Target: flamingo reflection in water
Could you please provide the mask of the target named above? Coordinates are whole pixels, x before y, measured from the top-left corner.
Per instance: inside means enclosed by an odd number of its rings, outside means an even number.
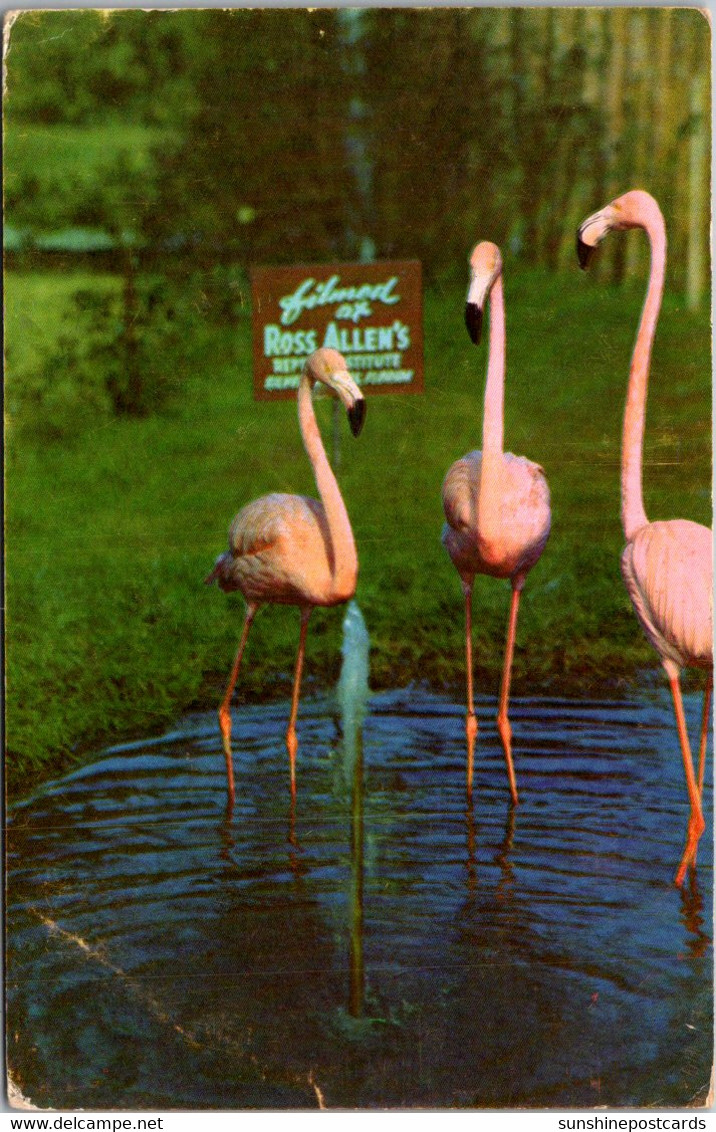
[[[661,305],[666,262],[666,233],[664,220],[658,204],[649,193],[637,189],[623,195],[586,219],[577,232],[577,250],[580,266],[586,269],[595,249],[608,232],[639,228],[645,230],[651,246],[651,265],[648,287],[631,363],[623,428],[621,483],[621,516],[626,542],[621,561],[625,585],[645,634],[660,656],[670,684],[690,804],[690,814],[684,851],[674,881],[681,886],[689,866],[695,866],[698,842],[705,827],[702,800],[710,698],[713,681],[712,608],[713,575],[712,560],[712,532],[702,525],[685,519],[649,522],[645,513],[642,491],[642,453],[651,350]],[[687,666],[706,668],[709,673],[704,699],[697,778],[692,759],[681,694],[680,671]]]
[[[358,559],[350,521],[338,484],[325,452],[312,403],[312,392],[317,383],[326,387],[338,396],[346,408],[353,435],[359,435],[365,418],[365,403],[362,393],[348,371],[344,357],[335,350],[324,348],[315,351],[306,361],[298,387],[298,419],[303,442],[312,465],[321,501],[293,494],[275,493],[263,496],[244,507],[229,526],[229,549],[218,558],[205,583],[217,583],[224,592],[241,591],[246,601],[245,622],[226,692],[219,708],[219,719],[226,762],[229,809],[233,807],[235,792],[232,755],[230,703],[252,621],[260,605],[269,602],[299,606],[300,614],[300,636],[293,682],[292,699],[286,739],[290,768],[291,796],[295,798],[296,721],[308,623],[313,607],[343,604],[354,595],[357,583]]]

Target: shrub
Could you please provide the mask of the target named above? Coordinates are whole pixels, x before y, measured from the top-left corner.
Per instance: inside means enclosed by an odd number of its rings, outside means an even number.
[[[187,313],[165,279],[126,275],[123,292],[103,292],[86,289],[76,291],[63,320],[61,332],[50,350],[46,351],[38,366],[17,373],[8,390],[7,405],[11,425],[44,441],[67,440],[89,426],[118,415],[143,416],[163,409],[181,386],[183,345],[188,333]]]

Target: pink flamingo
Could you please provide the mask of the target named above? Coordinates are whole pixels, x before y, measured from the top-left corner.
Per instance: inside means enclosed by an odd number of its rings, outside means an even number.
[[[229,529],[229,550],[217,558],[214,568],[205,580],[207,585],[215,581],[226,592],[240,590],[246,601],[245,622],[229,682],[218,712],[227,769],[229,807],[233,806],[234,796],[230,703],[252,621],[260,605],[268,601],[300,607],[300,636],[293,683],[291,710],[286,739],[290,765],[291,795],[295,799],[296,722],[308,621],[314,606],[331,606],[347,602],[355,593],[358,570],[357,553],[348,514],[324,448],[312,404],[312,389],[319,382],[335,392],[346,408],[352,433],[357,436],[362,429],[366,407],[361,391],[348,372],[345,360],[336,350],[325,348],[315,351],[306,361],[298,388],[298,420],[305,448],[312,465],[321,502],[301,495],[275,493],[263,496],[244,507],[234,518]]]
[[[690,520],[647,521],[642,497],[642,452],[651,349],[662,299],[666,259],[666,233],[663,217],[656,201],[646,192],[637,190],[626,193],[586,219],[578,230],[577,248],[580,267],[586,268],[596,246],[610,230],[645,229],[652,249],[649,283],[631,363],[623,428],[621,483],[621,516],[626,542],[621,561],[625,584],[638,618],[650,642],[659,654],[671,688],[690,804],[690,812],[685,849],[674,881],[681,886],[690,863],[695,865],[698,842],[705,825],[701,806],[710,700],[713,680],[712,608],[712,531]],[[704,698],[698,775],[696,779],[684,716],[679,675],[684,666],[696,666],[710,670]]]
[[[472,590],[476,573],[511,580],[512,592],[497,722],[505,757],[513,804],[518,802],[508,708],[511,673],[519,602],[528,572],[538,562],[547,541],[551,523],[549,491],[543,469],[526,458],[503,452],[504,410],[505,333],[501,254],[493,243],[480,242],[470,257],[471,277],[465,312],[467,329],[474,344],[479,343],[484,305],[490,295],[490,337],[483,423],[483,449],[470,452],[451,466],[443,482],[442,497],[447,522],[441,538],[460,576],[465,600],[467,690],[466,736],[467,740],[467,799],[472,797],[474,743],[478,730],[473,697],[472,620]]]

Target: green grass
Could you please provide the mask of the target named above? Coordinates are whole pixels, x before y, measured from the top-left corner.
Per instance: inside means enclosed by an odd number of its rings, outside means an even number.
[[[255,496],[272,489],[316,493],[291,402],[255,404],[251,392],[250,325],[214,331],[198,321],[191,351],[195,370],[174,410],[161,416],[104,424],[67,446],[15,442],[10,426],[6,456],[7,672],[7,779],[15,792],[114,735],[156,731],[186,706],[214,705],[226,678],[242,621],[242,600],[202,585],[236,509]],[[553,535],[523,594],[515,662],[514,692],[609,693],[628,686],[640,669],[657,663],[633,616],[620,576],[619,473],[620,430],[629,360],[643,293],[606,289],[587,276],[556,277],[507,265],[507,329],[506,447],[543,464],[552,489]],[[472,347],[463,328],[464,287],[455,285],[425,294],[425,396],[374,397],[359,441],[343,431],[340,478],[362,562],[357,596],[371,635],[371,681],[374,688],[423,679],[463,697],[463,603],[456,573],[440,543],[442,477],[452,461],[480,443],[486,347]],[[682,516],[710,523],[710,329],[707,316],[687,313],[673,296],[667,296],[654,352],[645,455],[645,503],[650,518]],[[69,292],[85,281],[72,277],[9,273],[6,283],[10,369],[55,333],[58,313]],[[239,699],[284,694],[289,688],[299,624],[295,609],[266,608],[255,621],[238,692]],[[476,680],[479,691],[497,691],[509,597],[509,585],[481,577],[475,587]],[[311,619],[305,688],[338,678],[341,610],[318,610]],[[330,433],[330,404],[318,403],[325,436]]]

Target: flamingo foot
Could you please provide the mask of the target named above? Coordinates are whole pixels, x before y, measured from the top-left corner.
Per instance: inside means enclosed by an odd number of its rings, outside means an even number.
[[[512,757],[512,731],[510,721],[506,714],[499,713],[497,717],[497,726],[502,744],[505,757],[511,797],[513,805],[518,805],[518,796],[516,784],[516,779]]]

